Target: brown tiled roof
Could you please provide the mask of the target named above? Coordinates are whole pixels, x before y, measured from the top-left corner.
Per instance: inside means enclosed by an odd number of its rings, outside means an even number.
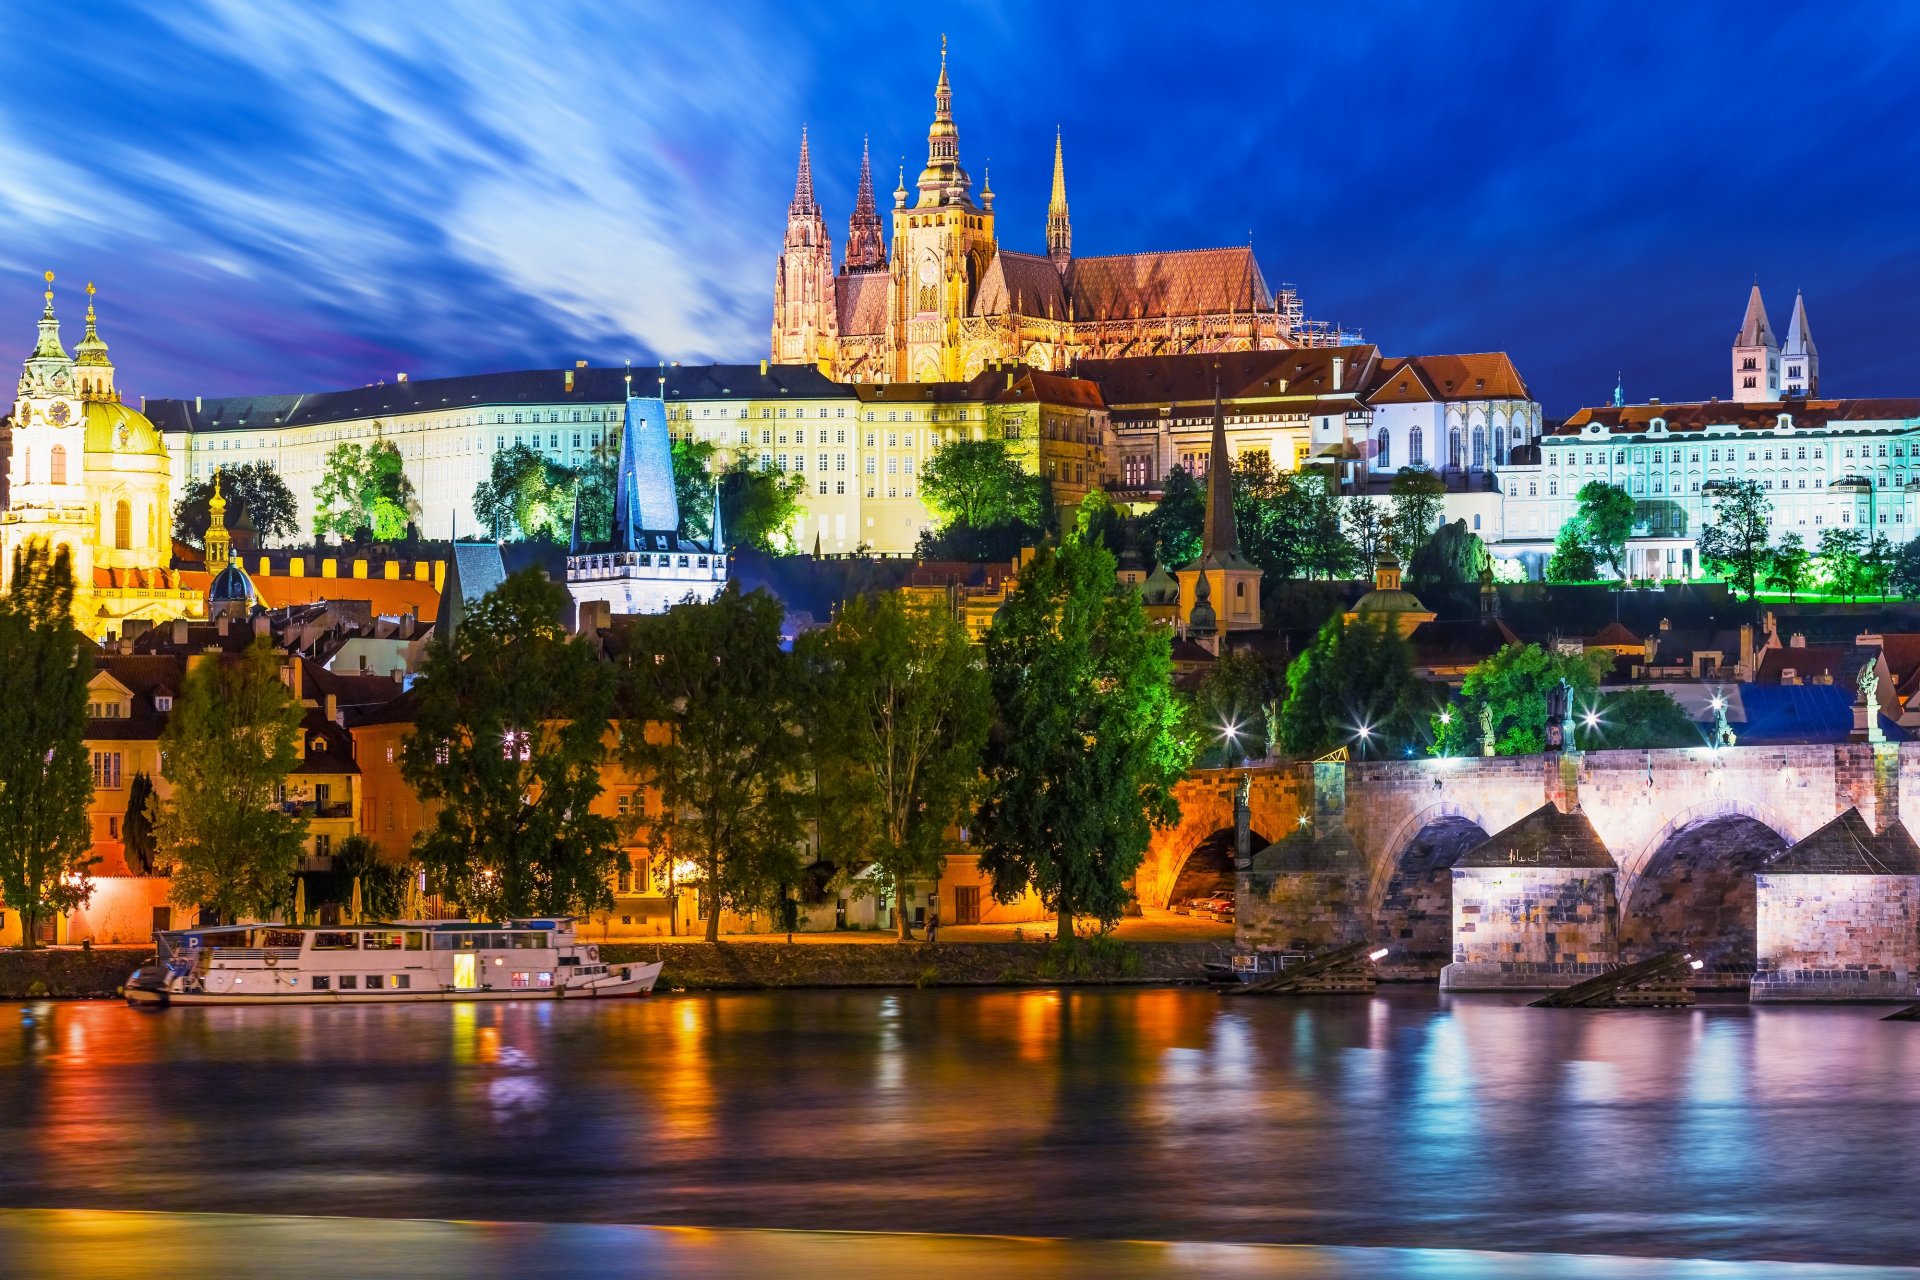
[[[1780,415],[1787,414],[1795,428],[1819,428],[1832,423],[1867,422],[1920,418],[1920,397],[1840,400],[1794,400],[1757,404],[1741,404],[1728,401],[1664,404],[1590,407],[1579,410],[1551,434],[1574,435],[1590,424],[1598,424],[1612,431],[1630,433],[1648,430],[1653,418],[1663,419],[1671,432],[1699,431],[1711,426],[1733,426],[1743,430],[1776,429]]]
[[[1583,643],[1588,647],[1599,647],[1618,648],[1622,647],[1639,648],[1645,641],[1618,621],[1610,621],[1594,635],[1586,638]]]
[[[263,606],[273,610],[331,600],[369,601],[373,614],[398,615],[410,612],[423,621],[436,620],[441,596],[431,582],[406,579],[300,576],[255,575],[251,578]],[[205,572],[183,571],[178,574],[184,585],[204,593],[211,578]]]
[[[1853,649],[1841,646],[1812,646],[1771,649],[1763,655],[1756,677],[1756,683],[1777,685],[1782,682],[1784,670],[1793,669],[1800,681],[1807,682],[1817,675],[1831,675],[1843,668]]]
[[[1408,363],[1417,369],[1442,400],[1493,399],[1531,399],[1531,394],[1510,358],[1503,351],[1456,355],[1431,355],[1410,357]]]
[[[845,273],[837,277],[835,287],[838,329],[842,335],[867,335],[883,333],[885,327],[890,274],[886,271]]]
[[[975,315],[1016,314],[1065,320],[1068,311],[1061,274],[1050,259],[1028,254],[1003,251],[997,253],[984,274],[975,298],[973,310]]]
[[[1850,808],[1799,842],[1787,848],[1761,867],[1763,874],[1788,873],[1886,875],[1920,875],[1920,850],[1902,824],[1896,821],[1876,836],[1855,807]]]
[[[1887,633],[1882,635],[1882,650],[1892,680],[1903,704],[1920,688],[1920,633]]]
[[[1429,383],[1418,365],[1406,357],[1382,358],[1367,397],[1368,402],[1374,404],[1416,403],[1438,401],[1441,397]]]
[[[1272,308],[1273,300],[1250,246],[1232,248],[1143,253],[1072,259],[1066,277],[1067,294],[1073,299],[1076,320],[1154,318],[1228,313]]]

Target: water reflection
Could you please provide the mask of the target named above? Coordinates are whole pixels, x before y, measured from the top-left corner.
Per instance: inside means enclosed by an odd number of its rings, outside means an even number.
[[[512,1004],[175,1010],[151,1016],[107,1004],[9,1006],[0,1027],[0,1204],[512,1220],[632,1222],[1122,1238],[1248,1240],[1895,1263],[1920,1257],[1920,1225],[1864,1188],[1910,1186],[1920,1141],[1920,1027],[1878,1022],[1878,1009],[1541,1012],[1504,998],[1444,999],[1419,988],[1307,1001],[1225,1001],[1201,991],[806,992],[680,997],[605,1005]]]

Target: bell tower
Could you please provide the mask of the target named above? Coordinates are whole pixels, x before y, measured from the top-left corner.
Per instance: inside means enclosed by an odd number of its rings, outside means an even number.
[[[1764,403],[1780,400],[1780,350],[1770,326],[1757,281],[1752,288],[1741,328],[1732,347],[1733,380],[1732,399],[1737,403]]]
[[[830,365],[837,339],[837,313],[831,244],[826,222],[814,194],[807,132],[803,129],[795,191],[790,205],[783,250],[777,268],[771,355],[775,363]]]

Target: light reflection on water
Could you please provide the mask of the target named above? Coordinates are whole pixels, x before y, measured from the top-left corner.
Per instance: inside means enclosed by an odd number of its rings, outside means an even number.
[[[1920,1228],[1897,1196],[1920,1167],[1920,1025],[1880,1022],[1877,1008],[1580,1012],[1528,1010],[1505,998],[1449,999],[1415,988],[1303,1001],[1224,1001],[1203,991],[784,992],[585,1005],[517,1004],[188,1009],[145,1015],[111,1004],[0,1006],[0,1205],[502,1220],[627,1222],[1178,1240],[1232,1240],[1893,1263],[1920,1260]]]

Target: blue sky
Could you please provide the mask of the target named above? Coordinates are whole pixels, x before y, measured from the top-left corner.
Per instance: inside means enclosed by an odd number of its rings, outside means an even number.
[[[990,160],[1004,245],[1041,247],[1053,129],[1064,129],[1075,248],[1086,254],[1254,241],[1270,281],[1296,283],[1311,315],[1357,327],[1391,353],[1508,349],[1552,415],[1604,399],[1620,371],[1632,399],[1727,394],[1727,347],[1756,274],[1782,331],[1797,287],[1805,290],[1829,394],[1920,396],[1920,81],[1920,6],[1699,4],[969,5],[280,4],[171,0],[166,5],[14,3],[0,62],[0,349],[29,349],[42,269],[57,271],[72,342],[85,280],[97,281],[104,330],[130,395],[302,390],[584,359],[755,359],[765,354],[773,272],[802,122],[811,127],[819,192],[840,249],[864,132],[871,135],[883,205],[900,156],[921,164],[941,30],[948,32],[962,159],[977,177]]]

